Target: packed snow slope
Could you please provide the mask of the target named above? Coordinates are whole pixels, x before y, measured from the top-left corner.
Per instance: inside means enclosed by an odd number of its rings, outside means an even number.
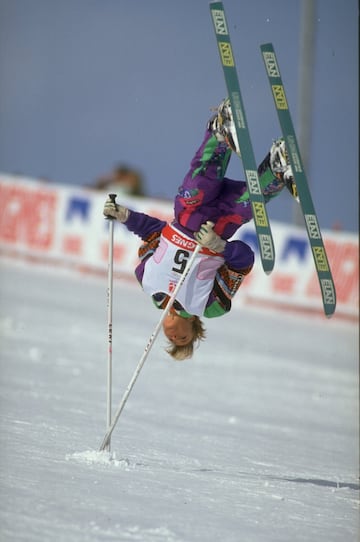
[[[208,337],[191,361],[174,362],[164,353],[165,339],[159,336],[142,370],[112,436],[111,454],[97,452],[106,431],[107,365],[107,277],[87,277],[61,271],[2,261],[0,271],[1,391],[0,541],[92,542],[105,541],[174,542],[354,542],[359,534],[358,416],[358,325],[337,320],[243,307],[222,318],[206,322]],[[114,286],[113,361],[113,406],[116,410],[160,315],[136,283],[116,282]]]

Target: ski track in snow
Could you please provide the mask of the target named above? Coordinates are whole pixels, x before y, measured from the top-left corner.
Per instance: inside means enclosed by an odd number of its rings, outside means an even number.
[[[358,327],[338,320],[244,307],[219,320],[206,321],[208,336],[191,362],[173,363],[164,352],[165,340],[159,336],[137,381],[112,436],[110,453],[98,451],[106,430],[107,360],[107,280],[2,260],[0,290],[1,391],[0,541],[98,542],[103,541],[178,542],[353,542],[359,533],[358,410]],[[113,406],[116,410],[160,315],[135,283],[114,283],[113,366]]]

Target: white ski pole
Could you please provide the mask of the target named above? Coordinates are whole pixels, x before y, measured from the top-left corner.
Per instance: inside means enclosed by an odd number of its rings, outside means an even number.
[[[114,225],[115,219],[112,217],[107,217],[109,220],[109,235],[108,258],[108,287],[107,291],[108,319],[108,349],[107,372],[107,431],[111,427],[112,415],[112,344],[113,300],[113,257],[114,235]],[[109,194],[109,197],[115,204],[116,194]],[[109,439],[106,445],[106,450],[110,451],[111,440]]]
[[[184,271],[172,294],[166,307],[162,312],[162,315],[154,331],[151,335],[136,369],[130,382],[126,389],[112,422],[105,435],[100,448],[100,451],[105,450],[107,446],[113,431],[124,407],[141,370],[160,330],[163,322],[174,302],[178,293],[184,282],[190,270],[201,247],[200,245],[197,245],[191,257],[188,261]]]

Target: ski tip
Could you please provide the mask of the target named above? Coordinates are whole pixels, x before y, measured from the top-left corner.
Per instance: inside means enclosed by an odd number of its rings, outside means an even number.
[[[334,303],[324,303],[324,312],[325,316],[329,319],[334,315],[336,307],[336,301],[332,302]]]

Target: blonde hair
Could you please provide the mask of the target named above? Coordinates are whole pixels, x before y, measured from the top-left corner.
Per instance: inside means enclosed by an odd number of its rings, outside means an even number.
[[[193,354],[195,345],[198,345],[198,343],[206,338],[206,334],[204,326],[202,322],[198,316],[193,316],[192,324],[193,338],[188,344],[184,345],[178,346],[170,342],[166,352],[177,361],[182,361],[191,358]]]

